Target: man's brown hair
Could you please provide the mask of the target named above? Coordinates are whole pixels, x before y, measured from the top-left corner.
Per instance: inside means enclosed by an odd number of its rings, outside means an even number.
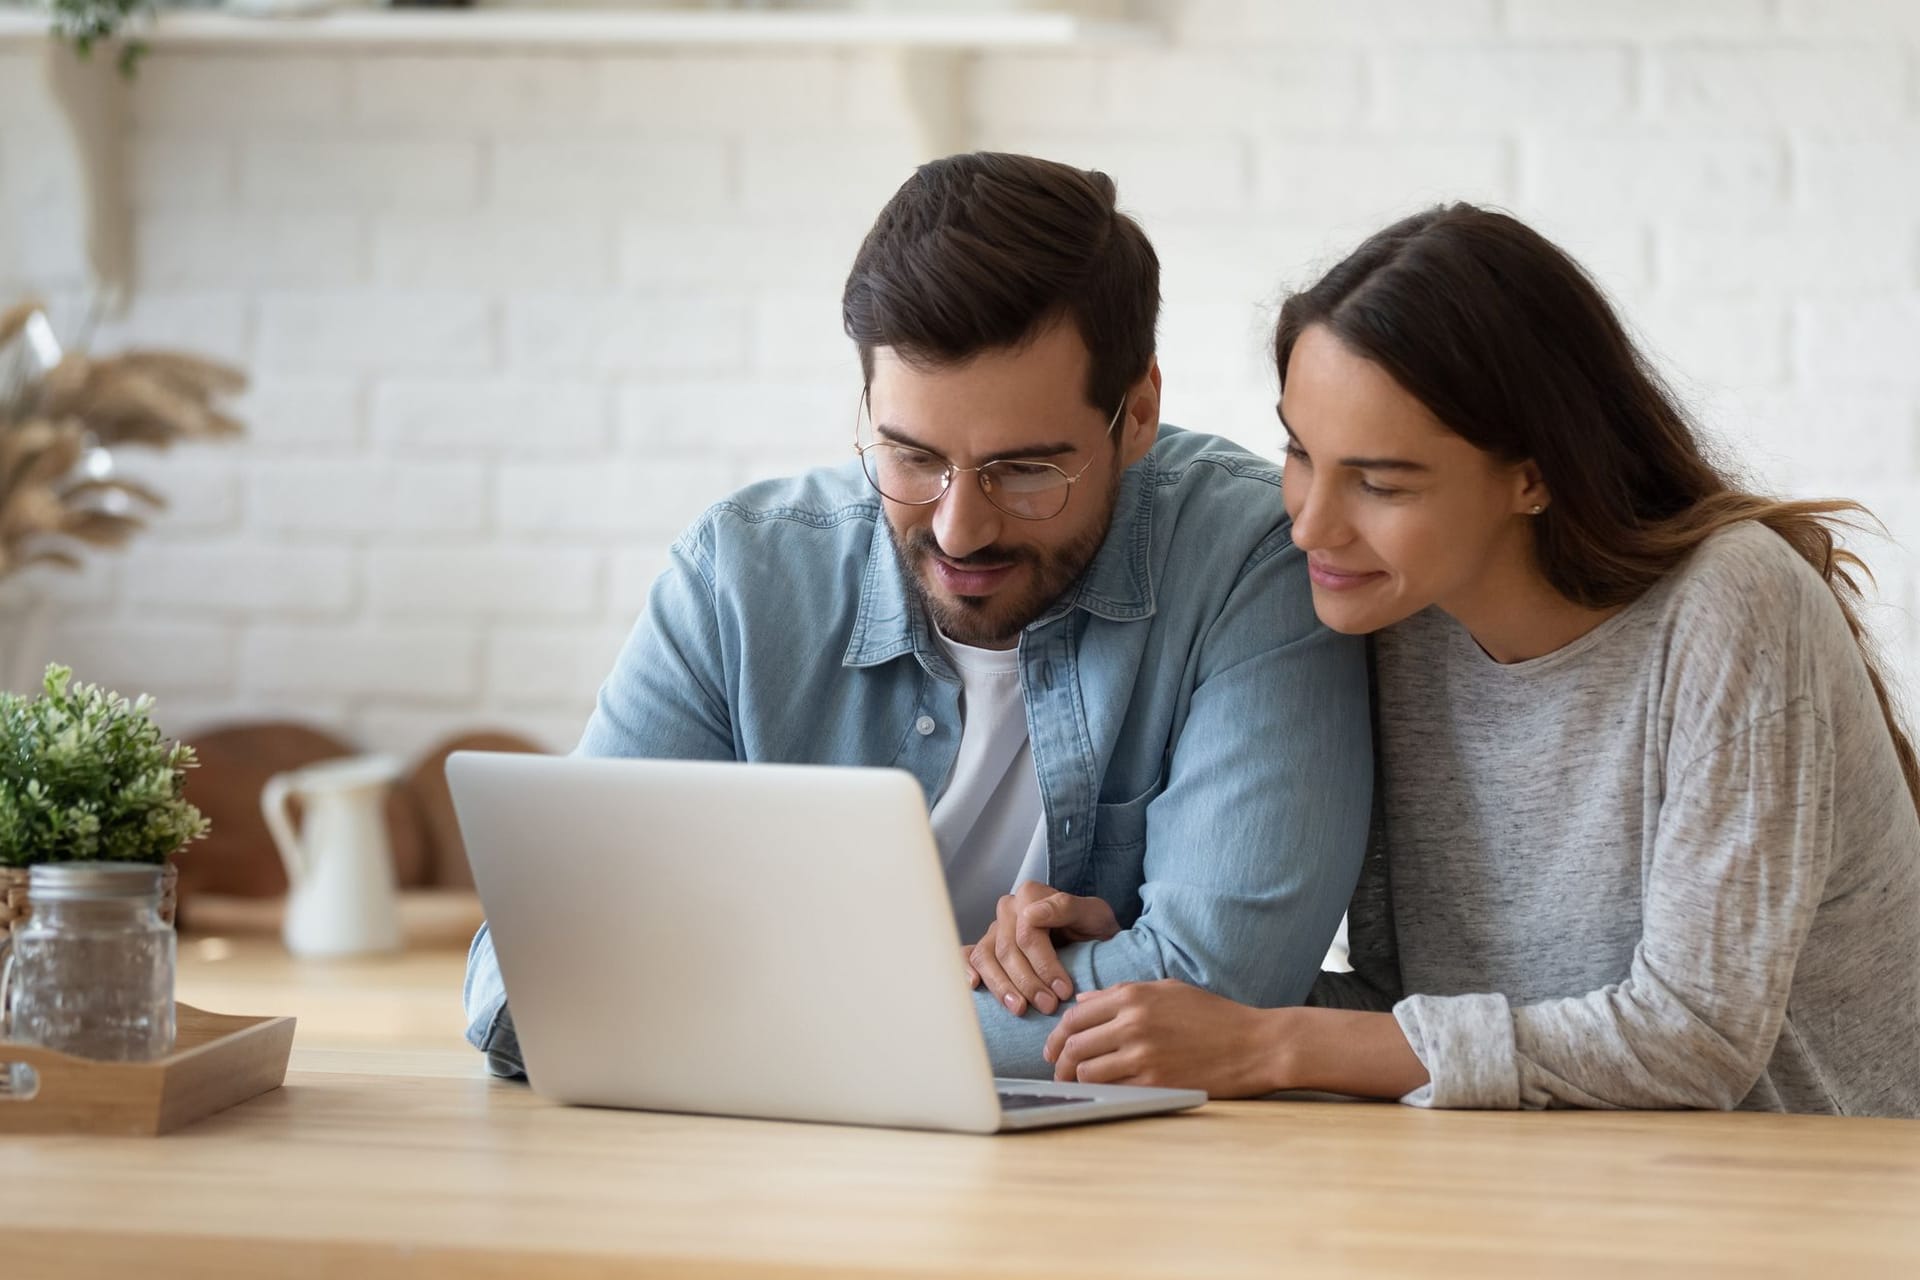
[[[1092,356],[1086,397],[1091,405],[1109,414],[1152,362],[1160,298],[1158,259],[1137,222],[1116,209],[1116,186],[1107,175],[1041,159],[1002,153],[972,153],[947,157],[922,165],[883,208],[856,257],[842,297],[844,330],[858,344],[864,378],[872,381],[874,349],[888,346],[911,364],[934,366],[963,362],[987,350],[1017,347],[1060,319],[1073,322]]]

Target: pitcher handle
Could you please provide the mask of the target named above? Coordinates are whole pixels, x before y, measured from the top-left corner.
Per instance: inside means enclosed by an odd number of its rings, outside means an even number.
[[[297,885],[306,875],[302,846],[289,818],[286,803],[292,789],[289,774],[277,774],[268,780],[263,788],[261,798],[262,812],[288,874],[290,888]]]
[[[14,962],[13,947],[13,935],[11,931],[4,936],[0,936],[0,1042],[9,1039],[11,1026],[11,978]]]

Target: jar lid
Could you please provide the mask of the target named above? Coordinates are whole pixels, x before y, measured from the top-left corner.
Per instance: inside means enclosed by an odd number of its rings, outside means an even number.
[[[156,865],[118,862],[73,862],[34,865],[30,868],[29,893],[31,901],[49,901],[157,897],[161,889],[162,868]]]

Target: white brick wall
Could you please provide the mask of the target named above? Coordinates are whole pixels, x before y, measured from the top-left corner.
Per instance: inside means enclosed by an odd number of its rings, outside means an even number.
[[[469,538],[485,533],[488,521],[488,474],[482,463],[445,460],[370,464],[360,459],[278,459],[255,464],[248,477],[248,528],[267,534],[326,536],[345,534],[392,535],[436,534]]]
[[[874,210],[919,157],[895,64],[877,52],[161,51],[146,60],[132,97],[131,183],[140,271],[132,310],[98,334],[102,349],[137,340],[228,354],[253,371],[246,442],[125,462],[176,500],[154,529],[76,577],[36,572],[0,585],[0,654],[12,660],[36,609],[51,653],[112,684],[156,692],[173,728],[241,714],[302,714],[375,746],[409,753],[454,729],[490,723],[569,745],[680,524],[738,482],[846,457],[857,368],[837,325],[839,286]],[[1167,304],[1161,342],[1169,419],[1274,447],[1265,345],[1272,305],[1385,219],[1445,197],[1504,202],[1568,247],[1596,273],[1738,463],[1778,490],[1869,499],[1905,546],[1861,543],[1883,579],[1875,625],[1911,682],[1920,676],[1920,287],[1920,5],[1907,0],[1144,0],[1169,34],[1158,47],[977,56],[959,80],[973,141],[1107,167],[1162,251]],[[27,52],[0,45],[0,297],[41,290],[73,320],[83,281],[76,180]]]
[[[683,460],[655,455],[577,463],[527,463],[501,469],[498,479],[499,525],[509,535],[532,541],[551,535],[586,535],[671,537],[728,488],[732,469],[716,459]]]
[[[638,141],[631,132],[609,130],[607,138],[581,138],[579,130],[555,128],[542,138],[526,138],[520,129],[492,143],[487,202],[504,208],[545,211],[598,207],[620,212],[676,212],[726,208],[731,165],[726,148],[716,143],[670,139]]]
[[[146,213],[155,214],[172,210],[188,210],[217,215],[230,212],[238,187],[238,150],[232,141],[225,138],[177,137],[146,133],[128,155],[130,195],[134,206]]]
[[[478,287],[503,289],[596,288],[611,276],[612,231],[605,217],[556,211],[547,213],[467,214],[455,222],[436,215],[410,214],[378,219],[373,228],[372,277],[383,288],[456,289]]]
[[[538,706],[576,703],[584,692],[595,690],[608,673],[626,635],[626,628],[575,629],[506,627],[492,635],[486,650],[486,686],[503,704]]]
[[[1774,4],[1771,0],[1615,0],[1595,5],[1586,0],[1507,0],[1508,23],[1518,37],[1547,40],[1616,40],[1658,42],[1674,40],[1706,40],[1744,43],[1771,36]],[[1882,8],[1894,8],[1899,0],[1893,0]]]
[[[469,56],[442,55],[366,58],[338,63],[348,75],[352,120],[382,129],[427,130],[454,136],[480,128],[491,134],[524,132],[531,128],[567,128],[593,116],[596,108],[595,76],[602,63],[576,57]]]
[[[1802,303],[1798,308],[1800,351],[1805,373],[1810,381],[1856,386],[1920,388],[1920,297],[1910,292],[1904,296],[1854,298],[1841,302],[1822,300]]]
[[[479,145],[465,140],[397,141],[384,131],[368,130],[356,136],[316,139],[303,129],[302,136],[266,137],[247,141],[242,145],[240,195],[245,206],[267,209],[382,211],[391,209],[428,210],[456,216],[472,207],[478,193],[481,156]]]
[[[244,689],[269,694],[317,694],[389,702],[423,701],[456,704],[470,700],[478,688],[477,637],[457,628],[404,627],[385,622],[374,629],[266,626],[251,630],[245,638],[239,671]]]
[[[455,370],[479,371],[494,367],[497,347],[494,308],[488,299],[477,294],[399,292],[366,289],[349,292],[332,291],[310,294],[267,294],[258,301],[259,327],[253,363],[263,373],[349,372],[368,375]]]
[[[609,442],[609,389],[589,381],[523,381],[491,377],[478,380],[384,378],[374,390],[371,419],[376,447],[387,454],[424,459],[475,456],[592,456],[604,452]]]
[[[359,278],[363,257],[361,220],[350,214],[258,213],[200,209],[171,209],[144,214],[133,227],[140,289],[158,291],[186,288],[326,287]]]
[[[381,547],[367,553],[371,609],[378,618],[458,617],[476,621],[492,617],[587,620],[600,613],[602,552],[581,547],[509,546],[434,550],[403,546]]]
[[[745,299],[703,297],[691,292],[675,294],[618,294],[609,292],[527,293],[509,298],[506,319],[507,367],[519,373],[543,376],[682,374],[736,372],[745,363],[751,303]]]

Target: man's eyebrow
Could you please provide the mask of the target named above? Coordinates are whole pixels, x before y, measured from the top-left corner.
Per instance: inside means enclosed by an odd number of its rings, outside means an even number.
[[[1338,459],[1338,465],[1357,470],[1382,470],[1428,474],[1432,469],[1425,464],[1408,459],[1384,457],[1349,456]],[[1277,404],[1274,412],[1290,441],[1299,446],[1298,438],[1286,420]]]
[[[1035,460],[1056,457],[1074,452],[1079,447],[1070,443],[1050,442],[997,453],[988,461],[1009,460]],[[890,442],[901,444],[937,456],[942,456],[939,451],[917,440],[897,426],[885,423],[875,423],[875,432]]]

